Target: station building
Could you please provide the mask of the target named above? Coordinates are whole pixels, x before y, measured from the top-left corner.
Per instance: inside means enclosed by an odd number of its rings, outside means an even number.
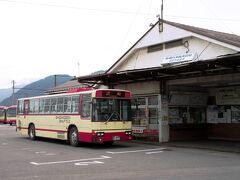
[[[133,95],[132,105],[133,127],[133,132],[136,139],[142,139],[148,141],[156,141],[163,142],[183,140],[211,139],[240,140],[240,36],[200,28],[167,21],[159,20],[119,59],[103,74],[78,77],[78,81],[83,84],[90,83],[101,85],[102,87],[115,88],[130,90]]]

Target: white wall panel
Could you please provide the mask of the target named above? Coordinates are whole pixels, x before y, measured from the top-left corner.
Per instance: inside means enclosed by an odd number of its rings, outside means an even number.
[[[159,94],[160,90],[159,86],[159,82],[157,81],[151,81],[147,82],[137,83],[128,84],[124,84],[115,86],[116,90],[117,88],[122,89],[126,89],[132,92],[132,94],[138,95],[141,94]]]

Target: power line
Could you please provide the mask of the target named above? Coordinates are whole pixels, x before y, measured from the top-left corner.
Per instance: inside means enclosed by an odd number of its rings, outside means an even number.
[[[194,19],[209,20],[224,21],[234,21],[239,22],[240,20],[240,19],[235,19],[221,18],[213,18],[199,17],[185,16],[180,16],[172,15],[168,14],[170,15],[166,15],[164,16],[171,17],[181,18]]]
[[[139,3],[138,5],[137,12],[133,18],[125,34],[123,39],[122,39],[118,48],[116,52],[115,53],[115,57],[116,55],[124,45],[127,39],[127,38],[129,35],[134,23],[136,22],[136,19],[139,12],[140,8],[142,4],[143,3]]]
[[[217,17],[217,15],[214,10],[215,9],[212,9],[206,5],[204,1],[202,0],[199,1],[202,2],[203,6],[204,4],[205,6],[209,11],[212,15],[213,14],[214,17]],[[223,26],[223,24],[225,29],[227,27],[231,32],[232,33],[234,34],[229,26],[228,27],[224,21],[218,22],[219,24],[219,25]]]
[[[106,9],[89,8],[85,7],[80,7],[65,5],[50,4],[44,3],[31,2],[23,1],[7,0],[0,0],[1,1],[3,1],[11,3],[25,4],[29,5],[40,6],[55,7],[60,8],[66,8],[79,10],[90,11],[94,11],[107,13],[111,13],[128,14],[132,14],[145,15],[149,15],[149,13],[141,12],[125,11],[116,10]]]
[[[94,11],[107,13],[111,13],[128,14],[134,14],[146,16],[147,15],[156,15],[156,13],[145,12],[141,12],[137,11],[138,12],[132,11],[125,11],[106,9],[100,9],[94,8],[80,7],[65,5],[49,4],[45,3],[29,2],[25,1],[7,0],[0,0],[0,1],[5,2],[14,3],[31,5],[38,6],[45,6],[50,7],[65,8],[74,9],[88,11]],[[171,17],[183,18],[194,19],[209,20],[226,21],[234,21],[239,22],[240,20],[240,19],[221,18],[211,18],[201,17],[185,16],[181,16],[168,14],[164,16]]]

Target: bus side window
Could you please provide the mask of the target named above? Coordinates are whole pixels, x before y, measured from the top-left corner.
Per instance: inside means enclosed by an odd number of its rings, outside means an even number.
[[[29,112],[29,100],[24,100],[24,105],[23,112],[24,114],[28,114]]]
[[[63,97],[59,97],[57,100],[57,112],[59,113],[63,113],[63,99],[64,101]]]
[[[44,111],[44,99],[40,99],[39,106],[39,113],[43,113]]]
[[[50,99],[48,98],[46,98],[44,104],[44,112],[46,113],[50,113]]]
[[[71,97],[69,96],[70,97],[65,97],[64,102],[64,113],[71,113]]]
[[[76,114],[79,113],[79,96],[73,96],[72,99],[72,113]]]
[[[51,113],[55,114],[57,111],[57,98],[52,98],[51,101]]]
[[[37,114],[39,111],[39,99],[35,99],[34,102],[34,114]]]
[[[81,106],[82,113],[82,117],[84,118],[88,118],[90,117],[91,105],[91,94],[83,94],[82,97],[82,104],[81,102],[82,108]]]
[[[29,112],[27,113],[32,114],[33,114],[34,110],[34,100],[32,98],[29,102]]]
[[[23,114],[23,100],[19,100],[18,102],[17,113],[19,114]]]

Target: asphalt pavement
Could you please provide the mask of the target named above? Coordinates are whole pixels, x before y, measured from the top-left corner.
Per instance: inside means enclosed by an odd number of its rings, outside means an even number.
[[[235,142],[216,141],[174,142],[160,144],[156,143],[134,141],[132,142],[118,142],[112,146],[105,146],[101,144],[83,144],[79,147],[72,147],[64,141],[42,138],[36,141],[32,141],[28,137],[22,136],[15,131],[15,127],[6,125],[0,125],[0,180],[30,180],[34,179],[41,180],[59,180],[74,179],[92,180],[97,179],[108,180],[115,179],[134,180],[157,179],[170,180],[174,179],[181,180],[224,180],[229,179],[234,180],[238,180],[240,175],[240,154],[235,152],[239,147],[239,143]],[[216,149],[221,146],[220,150]],[[233,151],[229,150],[236,149]]]

